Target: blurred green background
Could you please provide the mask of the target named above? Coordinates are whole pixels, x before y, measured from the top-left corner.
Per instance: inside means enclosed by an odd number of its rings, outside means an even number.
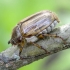
[[[65,24],[70,23],[70,0],[0,0],[0,52],[6,49],[12,45],[8,45],[7,43],[10,38],[13,27],[21,20],[26,17],[36,12],[43,10],[48,10],[56,12],[56,13],[60,19],[61,23],[60,21],[60,25],[59,23],[58,26],[64,25]],[[66,49],[68,50],[65,50],[56,54],[52,55],[40,60],[34,62],[26,66],[22,67],[19,69],[17,70],[70,70],[70,49]]]

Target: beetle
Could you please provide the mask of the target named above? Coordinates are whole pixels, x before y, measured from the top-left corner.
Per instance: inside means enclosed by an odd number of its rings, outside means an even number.
[[[48,33],[53,30],[53,29],[58,22],[59,24],[59,19],[58,18],[55,14],[55,13],[52,12],[47,10],[43,10],[43,11],[38,12],[24,19],[17,24],[14,28],[12,32],[12,34],[11,38],[8,42],[8,44],[12,43],[10,44],[20,46],[19,49],[20,47],[19,56],[21,53],[23,48],[27,43],[27,38],[32,38],[30,37],[34,36],[38,38],[40,38],[45,37],[42,35],[47,35],[48,37],[48,34],[46,33]],[[35,42],[30,41],[30,43],[38,47],[44,49],[42,47],[37,44],[33,43]]]

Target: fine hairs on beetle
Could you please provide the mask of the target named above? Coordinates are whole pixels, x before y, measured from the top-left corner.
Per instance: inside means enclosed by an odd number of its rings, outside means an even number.
[[[41,11],[34,14],[24,19],[17,24],[17,26],[15,26],[12,32],[11,38],[8,42],[8,44],[12,43],[10,44],[19,46],[20,52],[19,50],[19,55],[21,55],[21,53],[23,49],[23,48],[27,43],[27,39],[32,38],[30,37],[35,37],[37,41],[38,38],[43,38],[45,36],[52,36],[50,37],[54,36],[52,37],[58,37],[62,39],[63,40],[62,38],[56,35],[47,34],[52,31],[56,25],[57,24],[59,23],[59,20],[55,13],[52,12],[47,10],[43,10],[45,11]],[[38,47],[46,51],[44,48],[41,47],[43,46],[39,46],[41,45],[34,43],[36,42],[32,40],[31,39],[29,43],[35,45],[37,47]]]

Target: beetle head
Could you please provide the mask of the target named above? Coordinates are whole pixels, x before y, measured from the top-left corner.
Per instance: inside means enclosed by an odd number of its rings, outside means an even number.
[[[12,45],[16,45],[22,42],[23,41],[19,38],[11,38],[8,42],[9,45],[11,42]]]

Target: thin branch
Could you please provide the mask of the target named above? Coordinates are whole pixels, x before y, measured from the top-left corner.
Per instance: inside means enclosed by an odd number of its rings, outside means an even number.
[[[66,49],[70,48],[70,43],[69,45],[70,41],[70,24],[68,24],[63,26],[62,26],[53,30],[53,31],[50,33],[54,35],[57,34],[57,36],[62,37],[60,38],[49,37],[45,37],[45,39],[41,39],[36,42],[37,43],[43,47],[41,48],[44,48],[47,52],[44,51],[44,50],[37,47],[33,45],[27,44],[26,48],[25,46],[21,54],[22,59],[20,59],[19,55],[18,57],[19,49],[17,46],[13,47],[15,46],[10,47],[4,51],[0,53],[0,70],[15,70],[21,67],[31,63],[35,61],[43,58],[49,55],[56,53],[65,49]],[[66,44],[63,44],[63,40],[61,38],[63,38],[66,42]]]

